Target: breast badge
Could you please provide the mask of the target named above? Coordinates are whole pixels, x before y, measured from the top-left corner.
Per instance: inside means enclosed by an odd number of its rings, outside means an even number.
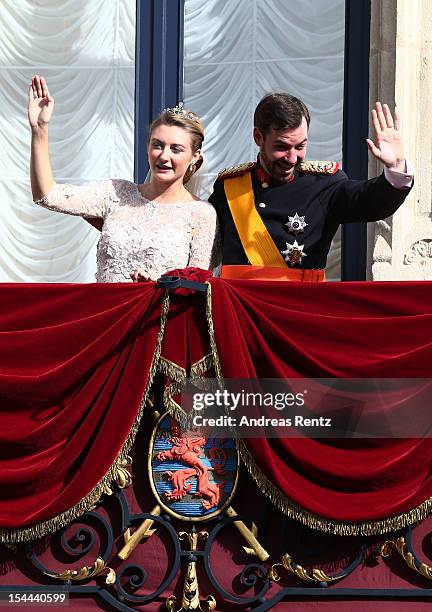
[[[305,245],[299,245],[296,239],[293,244],[286,243],[287,249],[281,252],[285,257],[285,261],[291,266],[292,266],[302,263],[302,258],[308,256],[303,250]]]
[[[299,216],[297,211],[294,216],[288,216],[288,221],[285,225],[288,227],[288,231],[296,235],[300,233],[304,232],[304,228],[309,224],[305,222],[305,216]]]

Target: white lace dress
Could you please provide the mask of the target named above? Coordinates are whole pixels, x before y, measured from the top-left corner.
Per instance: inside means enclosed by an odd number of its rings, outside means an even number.
[[[145,274],[154,280],[168,271],[176,268],[195,267],[211,269],[217,265],[219,246],[216,211],[209,203],[201,201],[164,203],[151,201],[142,196],[136,184],[125,180],[110,180],[91,185],[75,186],[64,184],[56,184],[47,196],[35,203],[53,211],[90,218],[103,218],[103,227],[97,249],[97,282],[131,282],[130,275],[135,268],[142,268]]]

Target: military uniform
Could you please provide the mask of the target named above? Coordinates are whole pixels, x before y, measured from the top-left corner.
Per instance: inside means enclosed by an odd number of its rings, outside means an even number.
[[[302,162],[295,170],[290,181],[283,184],[275,184],[257,162],[241,165],[221,172],[214,185],[214,190],[209,199],[217,211],[220,226],[222,245],[222,264],[227,265],[246,265],[250,263],[240,240],[227,200],[224,183],[227,179],[250,172],[256,209],[275,244],[290,268],[309,269],[324,269],[333,237],[341,223],[376,221],[392,215],[406,199],[409,189],[397,189],[389,183],[383,174],[370,180],[350,180],[335,162]]]

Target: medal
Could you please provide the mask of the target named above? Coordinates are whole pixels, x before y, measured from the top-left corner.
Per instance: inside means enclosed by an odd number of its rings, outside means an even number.
[[[265,189],[269,187],[270,175],[260,168],[258,168],[257,171],[257,176],[258,180],[261,184],[261,187]]]
[[[306,218],[303,216],[299,216],[297,211],[294,216],[288,216],[288,221],[285,225],[288,227],[288,231],[296,235],[303,232],[305,227],[308,225],[304,220]]]
[[[299,245],[295,239],[293,244],[286,243],[287,249],[280,252],[285,256],[285,260],[291,267],[297,264],[301,264],[302,258],[308,256],[303,250],[305,245]]]

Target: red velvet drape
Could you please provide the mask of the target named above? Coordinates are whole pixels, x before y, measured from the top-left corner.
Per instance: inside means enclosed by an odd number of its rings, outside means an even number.
[[[52,519],[89,499],[118,457],[136,423],[140,402],[147,384],[158,338],[163,292],[152,284],[69,285],[0,285],[0,529],[9,530],[35,525]],[[212,302],[215,336],[223,373],[226,378],[325,377],[430,377],[432,370],[432,283],[348,283],[308,284],[212,280]],[[310,513],[336,521],[370,521],[408,512],[432,496],[432,452],[429,440],[404,440],[335,442],[305,439],[269,440],[249,440],[246,445],[260,471],[282,495]],[[203,296],[173,296],[161,353],[166,359],[186,369],[209,351]]]
[[[270,282],[252,283],[238,282],[213,282],[213,316],[216,339],[224,376],[228,378],[316,377],[377,378],[426,378],[432,375],[432,284],[418,282],[309,284]],[[312,513],[337,521],[371,521],[399,514],[418,506],[432,495],[432,444],[430,440],[377,440],[249,439],[246,445],[256,464],[270,481],[291,501]]]
[[[0,449],[0,527],[14,529],[47,521],[79,504],[98,484],[113,464],[132,428],[147,381],[156,345],[163,292],[149,285],[10,285],[0,286]]]

